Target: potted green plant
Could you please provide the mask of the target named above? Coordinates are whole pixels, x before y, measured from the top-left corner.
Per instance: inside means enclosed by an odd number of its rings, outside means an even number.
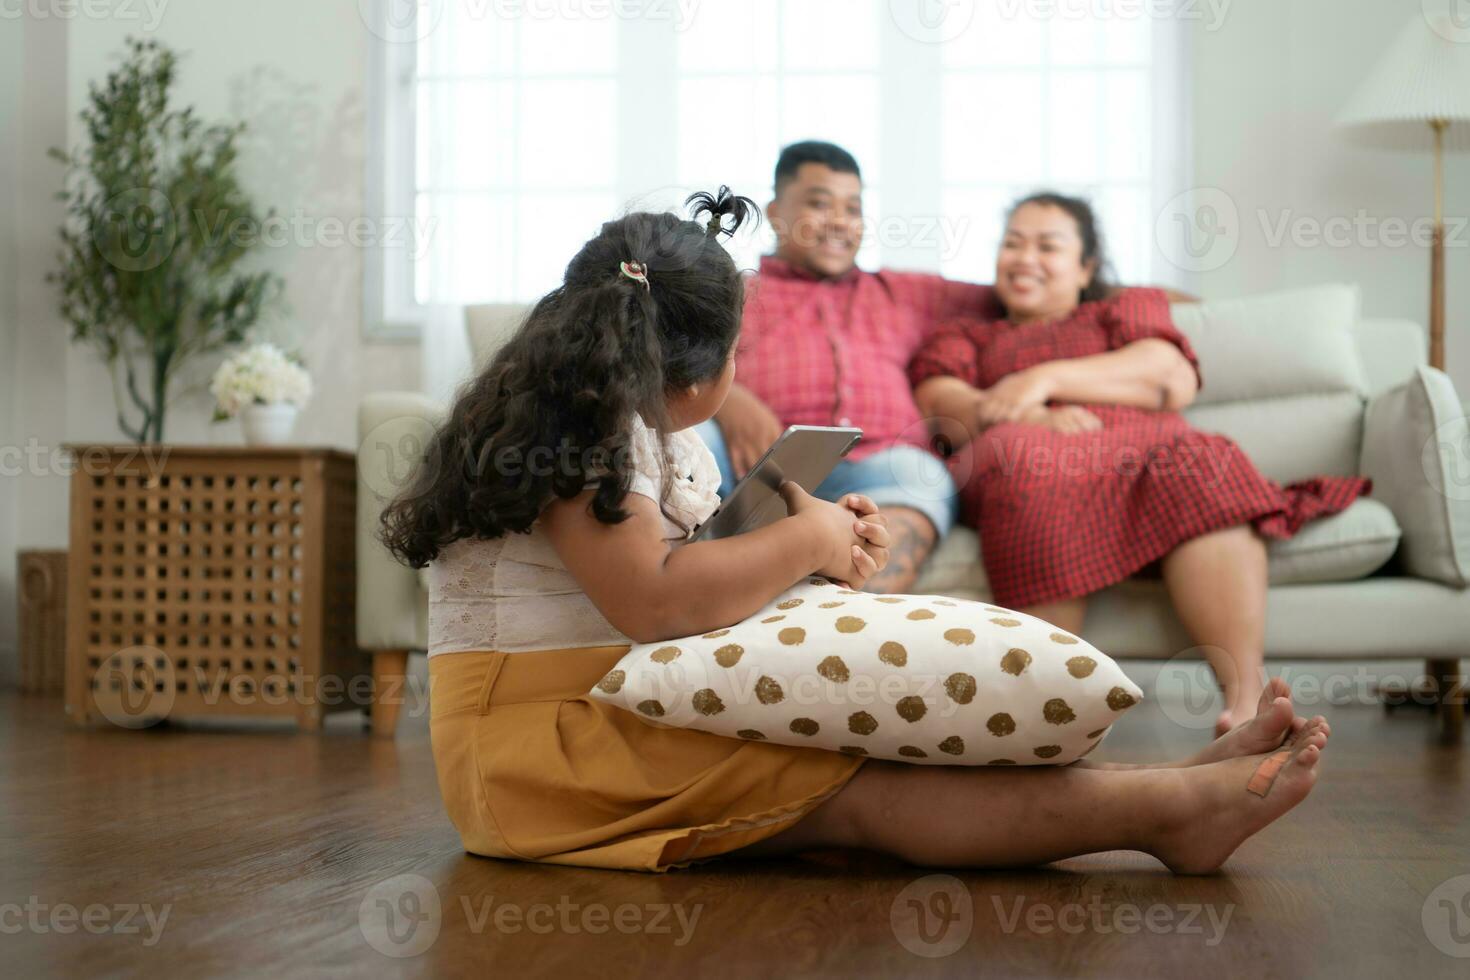
[[[93,83],[81,114],[86,140],[76,151],[51,150],[50,155],[68,165],[65,187],[58,196],[67,203],[67,220],[60,230],[59,268],[48,277],[59,286],[61,312],[72,327],[72,340],[94,346],[112,376],[118,426],[134,442],[162,442],[168,398],[182,368],[199,356],[242,341],[282,283],[275,274],[241,265],[260,243],[260,220],[237,177],[237,141],[244,123],[204,124],[189,107],[175,108],[169,100],[178,62],[175,53],[153,41],[129,39],[123,63],[100,84]]]

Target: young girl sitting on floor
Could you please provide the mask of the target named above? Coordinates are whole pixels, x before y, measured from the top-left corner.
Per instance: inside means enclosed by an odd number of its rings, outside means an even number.
[[[1272,681],[1255,716],[1188,760],[1158,767],[1091,763],[1018,769],[916,766],[651,725],[586,693],[636,643],[698,634],[739,623],[804,576],[823,575],[859,588],[886,563],[888,537],[882,515],[862,496],[832,504],[784,486],[789,517],[732,539],[680,543],[717,505],[717,465],[691,427],[713,416],[731,386],[744,280],[718,240],[755,215],[753,202],[722,190],[690,197],[698,223],[665,213],[634,213],[605,225],[568,264],[562,285],[538,302],[525,323],[480,375],[461,392],[408,490],[384,512],[384,541],[401,560],[430,572],[431,732],[441,794],[469,852],[561,864],[660,871],[725,854],[773,855],[822,846],[871,849],[924,865],[985,867],[1027,865],[1103,850],[1140,849],[1180,872],[1213,871],[1242,842],[1306,798],[1329,733],[1325,720],[1295,718],[1284,683]]]

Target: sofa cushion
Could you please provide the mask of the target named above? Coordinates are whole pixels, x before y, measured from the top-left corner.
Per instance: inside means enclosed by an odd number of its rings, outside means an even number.
[[[1420,578],[1382,575],[1349,583],[1317,583],[1274,587],[1267,593],[1266,648],[1271,659],[1383,659],[1435,657],[1458,658],[1464,655],[1466,635],[1470,635],[1470,605],[1463,591]],[[1174,613],[1162,583],[1131,580],[1102,591],[1090,601],[1083,636],[1096,646],[1116,658],[1198,658],[1201,653]],[[1345,673],[1338,680],[1353,687],[1338,688],[1337,696],[1367,689],[1368,676]],[[1406,668],[1412,678],[1422,667],[1422,663]]]
[[[1393,514],[1383,502],[1367,497],[1358,499],[1344,511],[1308,522],[1292,539],[1270,541],[1268,546],[1269,580],[1272,586],[1298,583],[1348,581],[1367,576],[1385,564],[1397,548],[1402,533]]]
[[[1193,345],[1199,357],[1204,382],[1196,403],[1201,405],[1328,392],[1351,392],[1361,396],[1367,388],[1355,336],[1360,296],[1355,285],[1329,284],[1226,300],[1174,305],[1171,309],[1174,323]]]
[[[1265,475],[1284,484],[1313,475],[1356,475],[1360,451],[1363,400],[1367,385],[1362,365],[1357,328],[1359,298],[1355,286],[1332,284],[1235,299],[1171,307],[1172,317],[1198,354],[1203,383],[1195,402],[1183,414],[1203,431],[1218,432],[1235,440]]]
[[[1470,586],[1470,425],[1450,379],[1442,371],[1420,366],[1410,381],[1375,398],[1370,405],[1365,424],[1363,471],[1374,480],[1374,495],[1391,507],[1403,527],[1401,555],[1405,572],[1458,587]]]
[[[925,765],[1065,765],[1089,753],[1142,693],[1108,657],[1076,637],[1038,619],[982,603],[923,596],[880,596],[843,589],[815,577],[803,581],[739,624],[700,635],[634,646],[588,695],[632,712],[651,724],[694,729],[729,737],[835,751]]]
[[[1190,423],[1203,431],[1220,433],[1234,440],[1264,476],[1285,484],[1316,475],[1358,476],[1364,401],[1354,392],[1342,391],[1283,396],[1253,401],[1243,401],[1193,406],[1184,413]]]
[[[1347,581],[1362,578],[1384,565],[1396,550],[1401,532],[1392,512],[1382,501],[1362,497],[1343,512],[1309,522],[1291,539],[1268,542],[1269,582],[1274,586],[1294,583]],[[980,536],[970,527],[958,526],[947,535],[927,561],[913,591],[917,593],[932,593],[989,599],[991,594],[980,551]]]

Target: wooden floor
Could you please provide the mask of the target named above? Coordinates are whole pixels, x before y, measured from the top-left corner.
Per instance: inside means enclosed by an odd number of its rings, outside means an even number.
[[[467,857],[439,806],[424,716],[405,717],[397,741],[372,740],[349,718],[334,718],[320,736],[281,730],[72,730],[57,703],[0,693],[0,971],[9,976],[399,974],[522,976],[857,976],[1467,977],[1470,951],[1470,878],[1435,889],[1470,870],[1470,750],[1440,746],[1425,716],[1358,705],[1329,711],[1335,733],[1317,793],[1285,821],[1246,845],[1217,877],[1179,879],[1137,853],[1101,855],[1024,873],[954,872],[970,903],[946,904],[942,878],[875,858],[829,853],[787,862],[733,862],[657,876],[539,866]],[[1119,760],[1164,759],[1196,743],[1147,701],[1120,726],[1101,757]],[[925,936],[914,934],[914,907],[926,909]]]

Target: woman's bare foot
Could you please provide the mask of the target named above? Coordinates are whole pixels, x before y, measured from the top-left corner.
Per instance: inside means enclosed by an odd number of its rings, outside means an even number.
[[[1313,719],[1288,746],[1269,754],[1242,757],[1175,771],[1172,776],[1179,799],[1170,809],[1165,827],[1148,850],[1177,874],[1204,874],[1216,871],[1246,839],[1263,829],[1305,799],[1315,784],[1318,763],[1329,736],[1324,723]]]
[[[1308,724],[1319,726],[1324,733],[1330,735],[1330,727],[1321,715],[1310,720],[1294,714],[1289,685],[1282,678],[1272,678],[1263,690],[1255,713],[1250,720],[1218,737],[1198,753],[1180,760],[1158,763],[1131,763],[1095,762],[1085,759],[1072,764],[1080,768],[1119,770],[1182,768],[1217,763],[1225,760],[1269,752],[1285,744],[1291,745]]]
[[[1215,734],[1217,738],[1225,735],[1235,728],[1247,723],[1254,716],[1252,705],[1258,710],[1263,703],[1262,696],[1264,692],[1260,677],[1246,673],[1232,684],[1230,678],[1222,678],[1225,698],[1229,707],[1218,716],[1215,726]]]
[[[1243,756],[1261,754],[1277,748],[1301,731],[1308,722],[1305,718],[1295,715],[1289,685],[1280,676],[1269,680],[1260,695],[1254,715],[1247,721],[1218,736],[1209,746],[1187,760],[1183,765],[1200,765]],[[1313,719],[1326,726],[1325,718]]]

